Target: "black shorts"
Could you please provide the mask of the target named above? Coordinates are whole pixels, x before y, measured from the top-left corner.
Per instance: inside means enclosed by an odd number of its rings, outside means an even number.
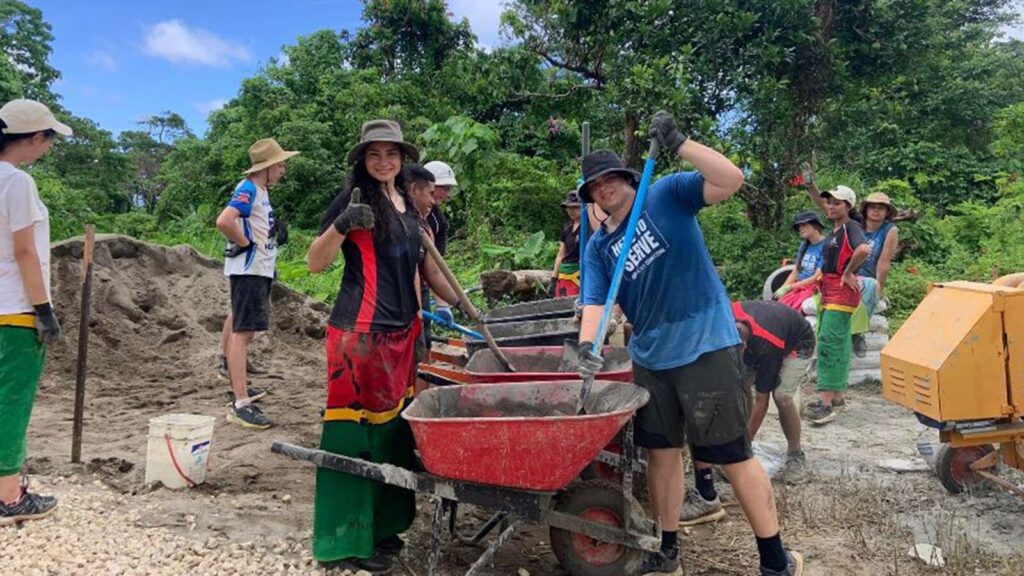
[[[747,429],[749,413],[749,392],[742,379],[741,353],[739,347],[732,347],[703,354],[690,364],[665,370],[650,370],[633,363],[634,382],[651,393],[650,401],[637,413],[635,431],[636,445],[650,449],[679,448],[690,445],[694,459],[711,464],[725,465],[746,461],[753,456]]]
[[[256,332],[269,330],[269,301],[272,279],[267,277],[256,275],[230,275],[232,326],[232,332]]]

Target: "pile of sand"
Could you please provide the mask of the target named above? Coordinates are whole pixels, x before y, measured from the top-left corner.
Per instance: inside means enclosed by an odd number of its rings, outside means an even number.
[[[252,489],[255,484],[266,490],[312,488],[312,468],[269,453],[271,440],[281,439],[315,446],[318,438],[326,372],[322,340],[329,307],[276,283],[272,291],[271,331],[258,337],[251,348],[254,362],[270,369],[268,376],[252,377],[254,385],[270,388],[262,407],[277,426],[267,431],[254,431],[226,423],[228,383],[218,380],[216,370],[222,323],[229,309],[228,283],[220,263],[199,254],[188,246],[162,247],[122,236],[98,236],[96,244],[89,340],[83,459],[111,475],[117,484],[132,490],[141,487],[149,418],[176,411],[217,416],[208,482],[212,490]],[[82,239],[73,239],[53,246],[52,279],[55,308],[65,330],[65,339],[51,348],[30,431],[30,452],[35,468],[60,467],[69,455],[80,313]]]

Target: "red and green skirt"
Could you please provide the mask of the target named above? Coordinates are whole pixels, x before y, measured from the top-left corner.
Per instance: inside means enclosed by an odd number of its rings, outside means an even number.
[[[328,397],[320,446],[323,450],[370,461],[410,468],[414,466],[414,440],[407,422],[400,417],[401,411],[412,398],[415,379],[415,343],[421,332],[421,321],[417,320],[404,330],[382,333],[362,333],[327,327]],[[317,561],[326,562],[351,558],[368,558],[374,555],[376,544],[386,538],[407,531],[415,516],[415,494],[410,491],[324,468],[318,468],[314,508],[313,555]]]

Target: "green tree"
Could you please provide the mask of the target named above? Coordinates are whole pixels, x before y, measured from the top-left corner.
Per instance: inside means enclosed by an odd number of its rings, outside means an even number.
[[[0,81],[0,101],[5,102],[18,97],[35,99],[52,105],[57,102],[50,88],[53,82],[60,78],[60,73],[48,63],[53,38],[50,25],[43,20],[42,12],[18,0],[3,0],[0,4]]]

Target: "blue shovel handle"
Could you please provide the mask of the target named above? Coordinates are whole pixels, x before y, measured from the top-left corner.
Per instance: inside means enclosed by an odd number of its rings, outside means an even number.
[[[644,209],[647,192],[652,178],[659,147],[657,141],[652,139],[639,186],[628,221],[623,243],[623,248],[619,253],[611,281],[597,335],[594,339],[591,352],[595,355],[600,355],[613,309],[621,283],[623,273],[633,241],[640,216]]]
[[[421,312],[424,318],[426,318],[444,327],[455,330],[472,338],[480,340],[484,340],[484,337],[479,333],[450,321],[426,310],[422,310]]]

